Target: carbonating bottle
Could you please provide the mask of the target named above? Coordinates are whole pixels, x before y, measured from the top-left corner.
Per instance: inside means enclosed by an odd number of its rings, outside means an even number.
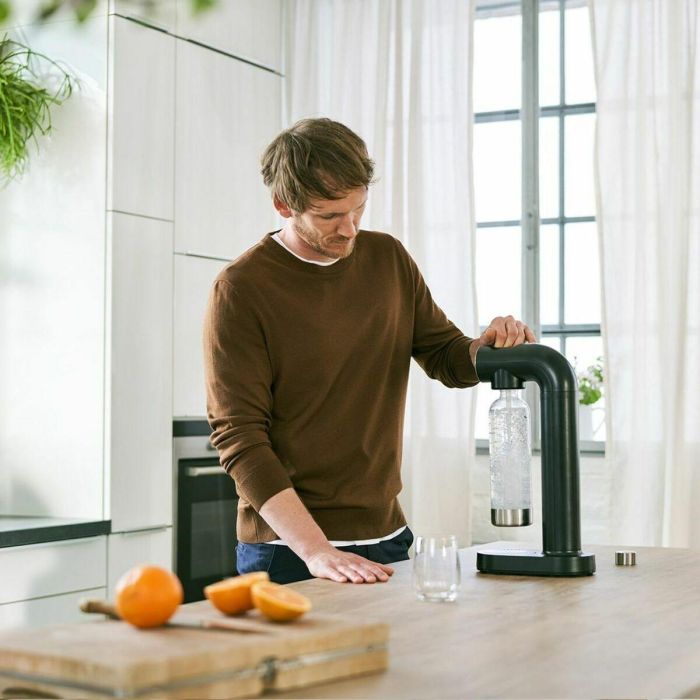
[[[504,389],[490,407],[489,414],[490,479],[491,485],[491,521],[494,526],[522,526],[531,524],[531,474],[530,412],[528,404],[521,398],[519,389]]]

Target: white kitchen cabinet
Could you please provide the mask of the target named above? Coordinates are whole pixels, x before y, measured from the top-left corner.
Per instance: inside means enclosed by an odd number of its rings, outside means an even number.
[[[175,38],[165,33],[113,15],[110,19],[110,55],[108,196],[107,209],[172,220],[173,216],[174,137],[175,69]]]
[[[0,569],[2,576],[0,590],[0,604],[15,602],[94,588],[104,587],[106,583],[106,536],[99,536],[39,544],[4,548],[0,549]]]
[[[111,388],[110,453],[109,457],[110,487],[109,498],[112,532],[172,525],[172,352],[173,333],[172,310],[173,284],[172,261],[172,223],[131,215],[112,213],[109,218],[112,257],[111,340],[110,344]]]
[[[106,588],[100,588],[87,589],[66,594],[0,605],[0,630],[24,629],[49,625],[85,622],[95,619],[95,615],[89,616],[80,610],[80,602],[84,599],[104,599],[106,595]]]
[[[281,129],[281,77],[267,71],[195,45],[180,41],[177,46],[177,97],[175,189],[175,250],[234,259],[276,226],[277,216],[260,173],[260,158],[264,149]]]
[[[214,279],[227,263],[222,260],[213,260],[175,254],[174,281],[174,361],[173,384],[173,416],[206,416],[206,399],[204,381],[202,339],[202,332],[205,311],[209,295]]]
[[[174,33],[176,29],[176,0],[158,0],[158,2],[148,2],[129,0],[109,0],[109,13],[131,18],[157,28]]]
[[[172,527],[110,534],[108,540],[107,596],[110,600],[114,599],[115,587],[121,575],[133,567],[138,565],[145,564],[159,566],[169,570],[173,569],[173,554]]]
[[[177,0],[177,34],[276,70],[282,72],[282,24],[283,0],[222,0],[213,9],[195,15],[191,12],[192,0]]]

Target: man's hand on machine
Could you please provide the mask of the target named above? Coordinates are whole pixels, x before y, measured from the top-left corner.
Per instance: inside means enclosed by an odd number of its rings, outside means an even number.
[[[471,342],[469,350],[472,363],[475,363],[476,353],[481,346],[492,346],[496,348],[505,348],[515,346],[527,342],[536,342],[535,336],[531,329],[523,322],[510,315],[505,317],[495,317],[481,335],[481,336]]]

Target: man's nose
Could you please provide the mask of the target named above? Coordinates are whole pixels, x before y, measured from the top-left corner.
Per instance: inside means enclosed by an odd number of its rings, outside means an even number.
[[[338,227],[337,232],[344,237],[349,239],[353,239],[357,234],[357,228],[354,220],[352,216],[349,215],[342,218],[340,222]]]

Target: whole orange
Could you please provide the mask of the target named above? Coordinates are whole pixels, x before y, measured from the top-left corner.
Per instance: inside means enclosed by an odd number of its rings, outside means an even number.
[[[136,627],[147,628],[163,625],[173,614],[182,602],[184,597],[182,585],[178,577],[169,570],[154,565],[141,565],[133,568],[122,575],[117,584],[115,605],[119,616]]]

